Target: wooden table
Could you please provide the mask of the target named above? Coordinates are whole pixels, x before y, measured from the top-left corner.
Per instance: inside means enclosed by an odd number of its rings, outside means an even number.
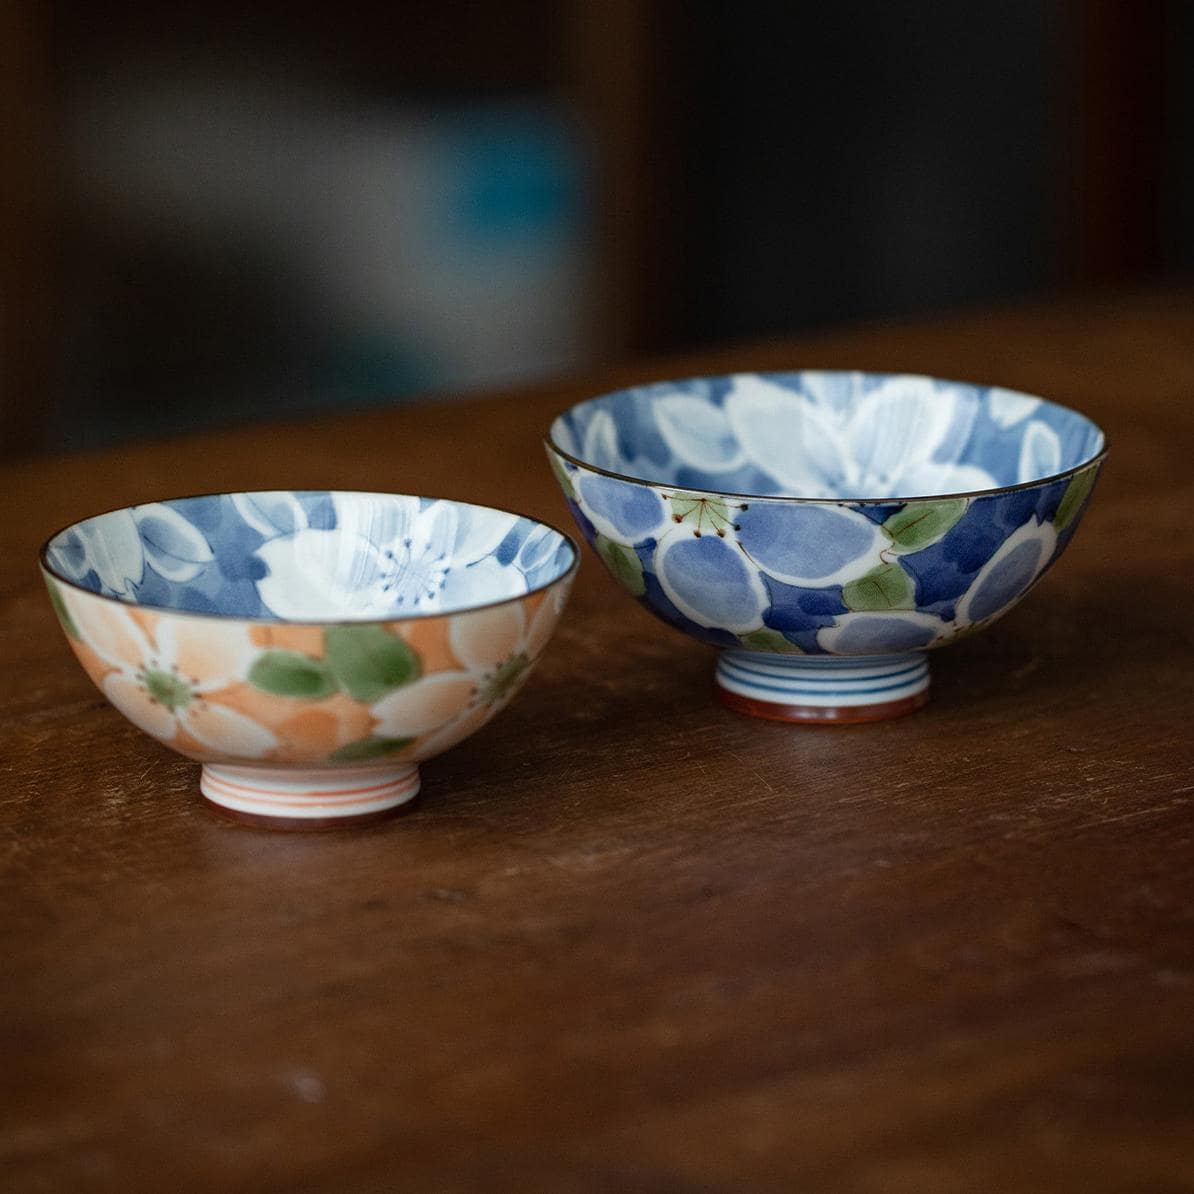
[[[483,1191],[908,1191],[1191,1191],[1194,1178],[1194,295],[1175,293],[1025,307],[658,362],[536,392],[218,434],[10,467],[2,479],[3,725],[0,1185],[6,1190]],[[525,694],[492,726],[426,768],[422,808],[379,827],[306,836],[225,825],[199,803],[196,769],[128,726],[91,687],[59,636],[34,565],[38,541],[61,524],[100,509],[193,491],[258,487],[352,487],[449,494],[567,520],[538,444],[552,412],[588,393],[635,379],[752,366],[902,368],[1000,382],[1081,406],[1109,430],[1113,454],[1090,516],[1066,558],[1026,603],[995,628],[936,657],[931,706],[907,720],[854,728],[795,728],[734,716],[711,698],[711,654],[636,610],[589,555],[563,627]]]

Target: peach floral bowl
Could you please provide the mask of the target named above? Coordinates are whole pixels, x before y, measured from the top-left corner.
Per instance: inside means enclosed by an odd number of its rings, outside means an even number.
[[[489,721],[520,689],[559,621],[578,565],[578,550],[569,536],[533,519],[485,507],[405,495],[317,491],[286,491],[192,496],[130,507],[83,520],[53,535],[40,550],[41,570],[66,639],[87,673],[116,709],[150,736],[203,765],[200,786],[204,798],[225,816],[270,827],[322,827],[380,817],[407,805],[419,792],[419,764],[452,747]]]

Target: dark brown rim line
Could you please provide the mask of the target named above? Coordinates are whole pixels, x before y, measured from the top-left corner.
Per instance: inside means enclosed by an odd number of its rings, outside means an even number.
[[[580,468],[615,480],[712,498],[723,497],[759,502],[794,502],[839,505],[878,505],[932,502],[961,498],[975,498],[1016,492],[1068,478],[1085,469],[1103,463],[1110,450],[1110,442],[1105,430],[1082,412],[1060,403],[1018,390],[1009,391],[1073,415],[1089,424],[1102,436],[1102,446],[1096,454],[1065,470],[1034,480],[979,490],[930,495],[875,497],[803,497],[795,494],[773,495],[718,491],[676,485],[669,482],[638,477],[609,470],[588,462],[561,448],[552,437],[552,430],[560,419],[584,406],[627,391],[623,389],[602,393],[570,406],[553,417],[543,441],[548,449]],[[662,379],[642,385],[683,384],[709,378],[695,377]],[[980,383],[933,377],[928,378],[933,381],[976,389],[984,387]],[[838,375],[860,372],[849,370],[822,370],[810,368],[790,372]],[[897,377],[904,376],[929,377],[915,374],[874,373],[873,376]],[[732,378],[738,373],[714,375],[713,380]],[[758,375],[765,377],[785,371],[772,370]]]
[[[623,482],[659,489],[670,489],[686,496],[715,499],[720,498],[740,499],[750,502],[793,502],[841,506],[902,505],[919,502],[937,502],[963,498],[969,499],[1008,494],[1052,483],[1072,476],[1086,469],[1102,463],[1109,453],[1109,445],[1104,435],[1104,445],[1098,454],[1064,471],[1035,480],[994,488],[929,495],[857,498],[851,497],[806,497],[794,494],[764,494],[708,490],[656,480],[649,480],[615,472],[589,463],[561,449],[548,436],[543,440],[545,446],[580,469]]]
[[[261,625],[278,625],[316,627],[403,623],[491,609],[521,601],[530,596],[550,589],[575,575],[582,559],[578,542],[565,531],[536,517],[516,511],[451,498],[372,491],[306,489],[287,491],[268,490],[214,491],[152,499],[139,505],[213,497],[247,496],[275,492],[334,494],[368,497],[416,497],[421,501],[445,501],[457,505],[525,518],[560,535],[573,554],[569,566],[553,579],[523,593],[481,604],[407,614],[396,617],[366,617],[339,619],[298,620],[180,609],[155,603],[125,600],[89,589],[73,579],[63,576],[50,565],[47,555],[50,544],[60,535],[85,522],[130,509],[128,505],[110,508],[66,524],[51,534],[38,550],[38,562],[43,571],[57,582],[90,596],[125,608],[144,609],[204,620],[233,621]]]

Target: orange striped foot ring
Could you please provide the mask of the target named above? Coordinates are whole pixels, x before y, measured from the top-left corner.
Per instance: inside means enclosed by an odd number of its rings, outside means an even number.
[[[288,770],[208,764],[203,767],[200,785],[204,798],[222,814],[250,823],[313,829],[331,824],[359,823],[358,818],[371,820],[402,808],[417,796],[420,785],[418,766],[411,764],[369,769]]]

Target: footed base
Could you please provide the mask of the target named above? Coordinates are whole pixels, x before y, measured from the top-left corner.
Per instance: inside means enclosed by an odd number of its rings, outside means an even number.
[[[922,653],[878,656],[791,656],[729,649],[720,655],[715,672],[719,698],[726,706],[738,712],[767,719],[791,722],[849,724],[890,719],[915,711],[927,702],[929,682],[928,660]]]
[[[207,802],[221,814],[249,824],[274,828],[324,828],[346,824],[358,825],[387,816],[408,805],[419,793],[420,781],[417,765],[409,764],[378,770],[284,770],[207,764],[203,768],[199,786]]]

